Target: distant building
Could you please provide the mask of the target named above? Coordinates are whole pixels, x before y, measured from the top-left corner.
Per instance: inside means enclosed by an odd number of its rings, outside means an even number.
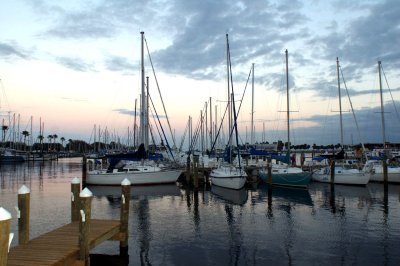
[[[258,150],[267,150],[276,151],[278,147],[278,144],[277,143],[269,144],[262,143],[260,144],[255,144],[255,148]]]

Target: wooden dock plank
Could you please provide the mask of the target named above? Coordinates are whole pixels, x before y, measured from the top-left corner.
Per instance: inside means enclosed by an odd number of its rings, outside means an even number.
[[[8,265],[68,265],[76,262],[79,257],[79,246],[78,242],[79,236],[79,222],[73,222],[68,224],[29,241],[27,244],[18,246],[11,248],[8,257]],[[119,234],[120,228],[120,221],[116,220],[100,220],[92,219],[89,237],[89,244],[91,249],[98,245],[104,241],[110,239]]]

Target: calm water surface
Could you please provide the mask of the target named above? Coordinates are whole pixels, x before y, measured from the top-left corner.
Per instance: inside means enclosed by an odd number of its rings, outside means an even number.
[[[400,265],[400,185],[390,185],[386,194],[382,184],[369,184],[365,187],[334,186],[333,191],[328,184],[311,183],[308,190],[302,190],[274,187],[271,192],[266,186],[256,186],[234,192],[214,187],[210,190],[193,191],[174,185],[147,187],[132,187],[129,228],[129,265],[395,265]],[[27,163],[16,165],[2,165],[0,171],[0,205],[13,213],[12,231],[16,233],[17,221],[14,206],[17,206],[17,190],[24,184],[31,188],[31,234],[32,238],[70,222],[70,182],[73,177],[81,175],[81,159],[61,159],[57,162]],[[113,187],[89,186],[94,195],[92,218],[118,219],[120,208],[120,188]],[[119,252],[119,242],[106,242],[91,252],[115,255]],[[17,243],[15,236],[13,246]]]

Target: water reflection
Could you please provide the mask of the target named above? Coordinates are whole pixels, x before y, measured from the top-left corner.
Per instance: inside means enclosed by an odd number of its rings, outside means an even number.
[[[131,186],[130,193],[132,199],[135,199],[149,197],[153,197],[176,196],[180,196],[180,191],[178,186],[174,184],[167,184],[165,185],[143,186]],[[121,196],[121,186],[112,186],[90,185],[85,186],[92,192],[95,197],[106,197],[108,196],[117,198]]]
[[[384,185],[371,183],[364,187],[343,186],[318,183],[311,183],[308,189],[297,189],[262,185],[237,191],[225,191],[216,187],[195,189],[171,185],[163,186],[131,187],[131,203],[129,227],[129,262],[125,261],[122,265],[216,265],[313,265],[317,264],[334,265],[400,265],[400,255],[397,248],[400,244],[400,186],[390,185],[385,189]],[[13,210],[16,202],[16,190],[24,183],[33,188],[31,201],[32,227],[32,235],[41,234],[70,220],[69,214],[70,182],[72,177],[81,175],[80,161],[73,162],[59,161],[25,165],[0,167],[0,202],[6,209]],[[122,189],[118,187],[89,186],[96,198],[93,202],[93,209],[96,217],[118,219]],[[118,244],[106,242],[95,253],[115,254]],[[15,232],[17,220],[14,216],[12,228]]]
[[[235,219],[241,219],[241,212],[237,215],[234,214],[234,210],[233,206],[229,204],[225,204],[224,208],[226,213],[226,219],[228,227],[229,237],[229,247],[228,254],[230,259],[228,265],[239,265],[239,260],[241,256],[242,249],[244,248],[242,236],[241,225],[241,223]]]
[[[270,186],[263,184],[259,186],[261,199],[268,198],[268,203],[272,205],[272,200],[280,202],[290,203],[292,206],[296,205],[300,205],[313,206],[313,202],[308,189],[300,188],[283,187],[277,186]]]
[[[370,204],[371,197],[368,186],[353,186],[339,185],[337,184],[333,185],[321,183],[315,183],[312,188],[318,191],[317,195],[321,202],[319,207],[330,210],[334,214],[338,213],[341,215],[345,216],[346,208],[346,202],[353,205],[355,204],[358,208],[362,208]]]
[[[231,203],[237,205],[242,205],[246,203],[248,199],[248,192],[246,188],[243,188],[239,190],[235,190],[221,187],[217,186],[212,186],[210,191],[218,197],[229,203]]]
[[[0,164],[0,189],[18,189],[22,184],[26,185],[32,189],[37,188],[32,186],[37,184],[39,191],[43,191],[44,179],[69,178],[73,175],[81,176],[81,158],[64,158],[64,159],[48,161],[32,161],[16,164]]]
[[[143,186],[131,186],[130,193],[131,199],[146,199],[149,197],[180,196],[180,192],[179,188],[174,184],[165,184],[167,185]],[[114,208],[120,208],[121,196],[121,186],[112,186],[90,185],[85,185],[93,194],[97,198],[106,198],[110,205]]]
[[[151,219],[151,215],[149,209],[149,205],[148,200],[146,197],[138,201],[137,208],[133,210],[137,213],[138,222],[138,226],[136,231],[138,232],[138,238],[140,253],[140,261],[141,265],[151,265],[150,260],[149,254],[150,248],[150,242],[152,239],[152,234],[150,221]]]

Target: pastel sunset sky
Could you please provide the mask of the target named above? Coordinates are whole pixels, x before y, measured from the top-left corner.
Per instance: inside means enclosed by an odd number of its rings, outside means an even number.
[[[213,117],[217,108],[217,124],[221,119],[227,96],[226,57],[226,35],[228,32],[233,72],[233,82],[236,100],[241,100],[253,62],[255,67],[254,84],[254,124],[256,142],[286,140],[286,113],[281,111],[286,110],[285,49],[289,52],[289,75],[292,144],[327,144],[340,142],[338,87],[336,61],[338,56],[343,76],[341,83],[344,143],[382,142],[382,134],[378,72],[378,60],[382,61],[382,76],[387,142],[400,142],[399,93],[400,75],[400,1],[362,0],[254,1],[201,1],[157,0],[153,1],[99,0],[85,1],[5,0],[0,2],[0,108],[3,124],[12,126],[19,116],[19,131],[30,130],[30,121],[33,116],[33,139],[39,135],[39,118],[45,124],[44,135],[53,134],[69,139],[80,139],[92,142],[94,125],[110,132],[126,141],[128,129],[132,130],[136,98],[138,113],[140,94],[140,32],[144,31],[157,80],[178,146],[184,132],[189,116],[193,116],[193,128],[197,125],[201,111],[211,96]],[[238,119],[238,125],[242,142],[250,142],[252,93],[250,77]],[[155,79],[146,50],[145,57],[145,72],[149,79],[150,92],[166,131],[165,114],[161,104]],[[357,123],[355,123],[347,93],[350,97]]]

